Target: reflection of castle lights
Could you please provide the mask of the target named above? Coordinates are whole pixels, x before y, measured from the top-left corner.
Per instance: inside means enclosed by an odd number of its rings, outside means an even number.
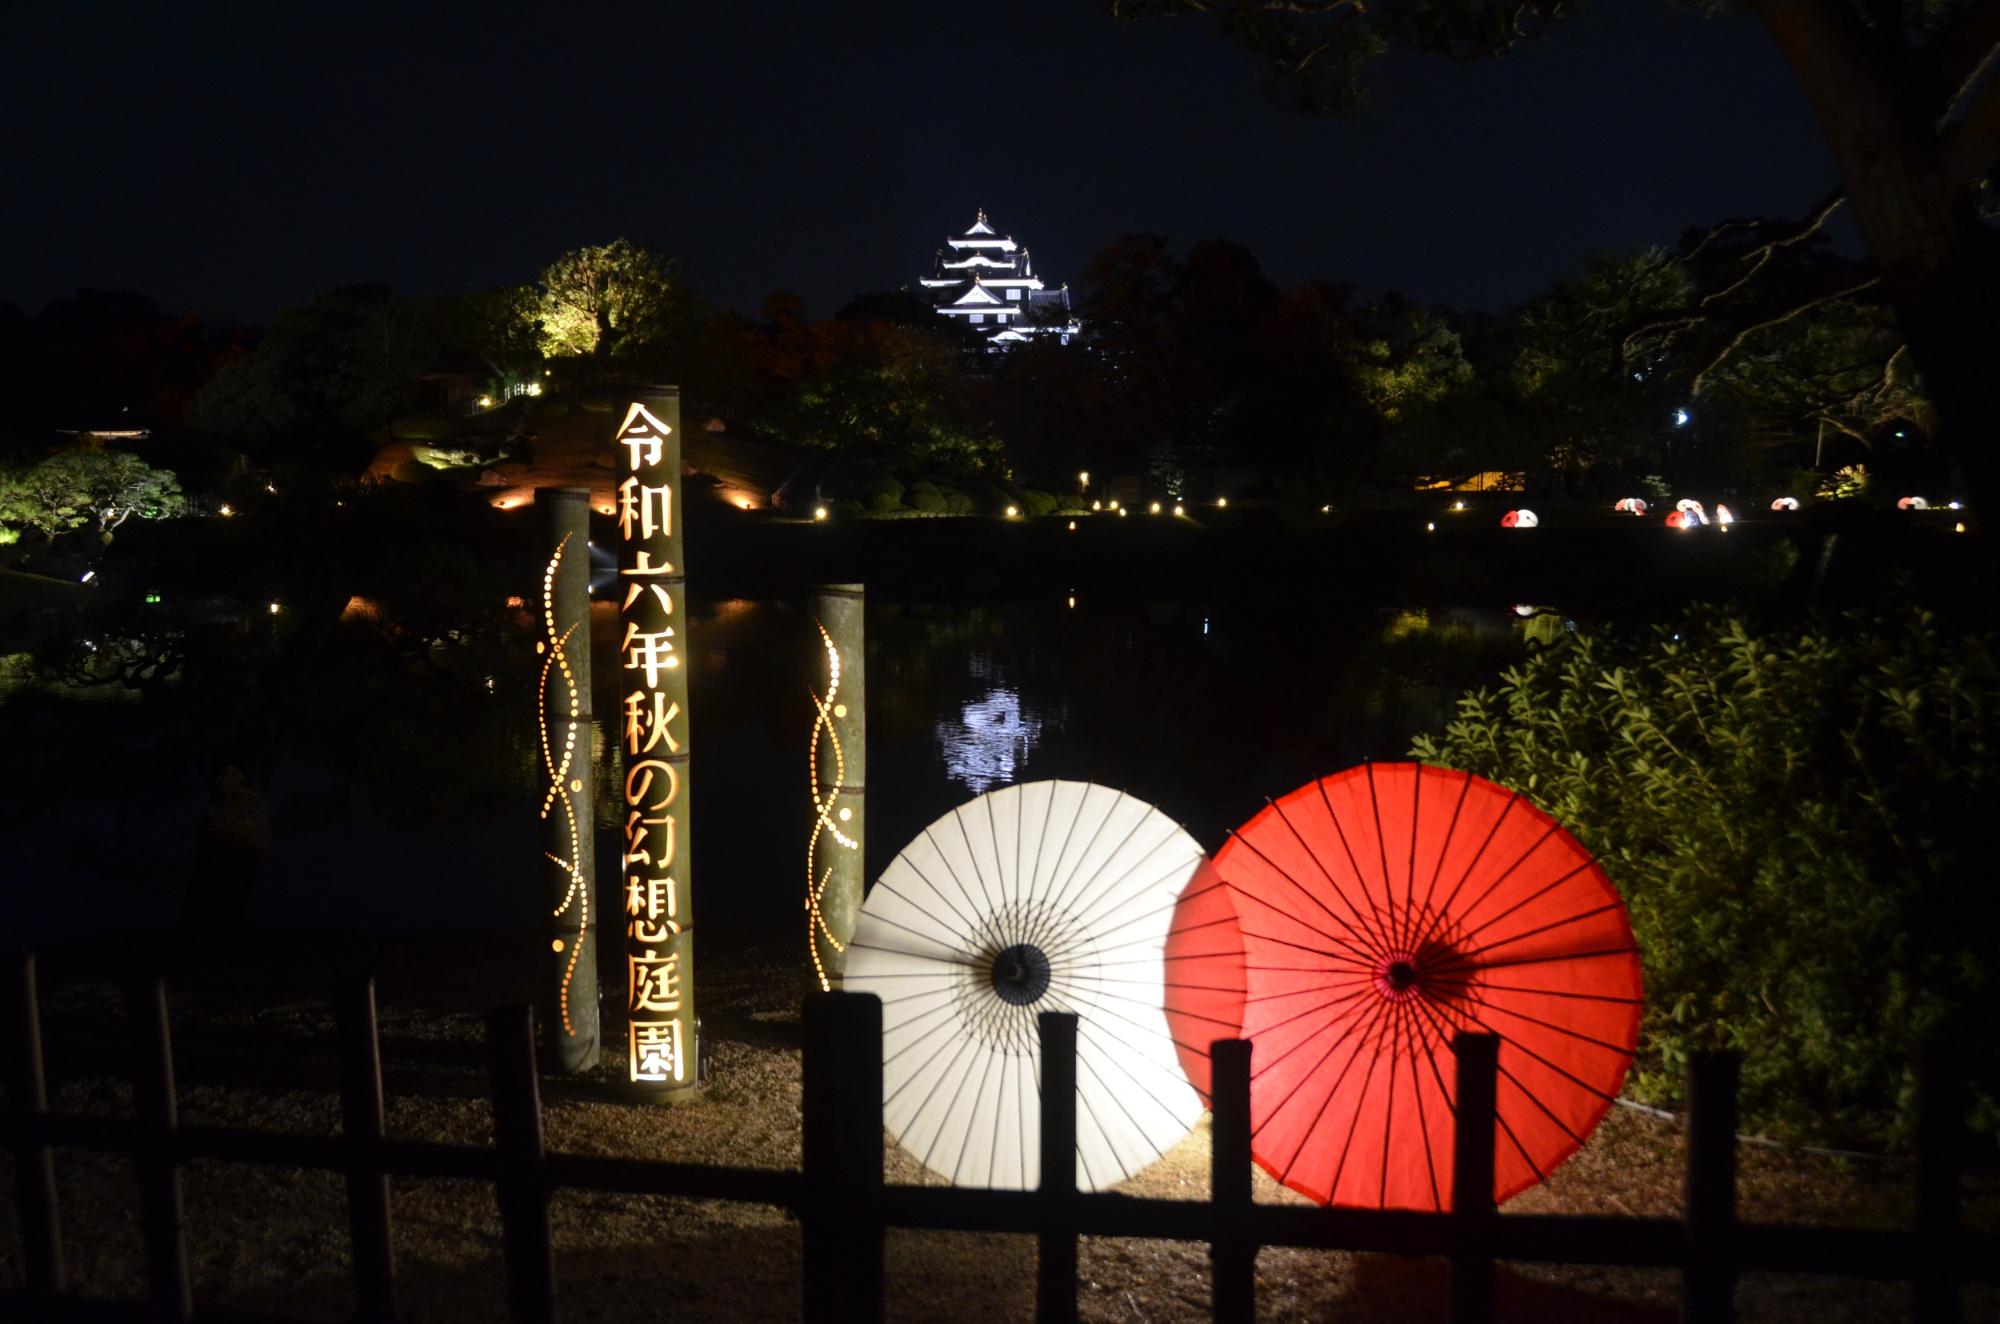
[[[613,550],[599,547],[592,542],[587,544],[589,559],[589,593],[595,597],[617,581],[617,557]]]
[[[980,698],[964,705],[959,719],[942,721],[934,729],[947,776],[975,795],[1016,780],[1018,767],[1024,763],[1041,736],[1043,724],[1041,718],[1024,713],[1018,692],[1003,687],[991,689]]]

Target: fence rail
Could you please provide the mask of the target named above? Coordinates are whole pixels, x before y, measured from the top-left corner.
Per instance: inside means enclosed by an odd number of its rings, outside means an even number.
[[[1468,1034],[1457,1040],[1457,1129],[1453,1210],[1437,1214],[1256,1204],[1250,1182],[1249,1044],[1231,1040],[1215,1045],[1212,1184],[1208,1201],[1164,1200],[1074,1190],[1075,1017],[1042,1014],[1041,1190],[1005,1191],[884,1184],[880,1002],[866,994],[811,994],[805,1004],[802,1170],[777,1171],[547,1153],[529,1009],[496,1009],[486,1023],[496,1140],[491,1148],[387,1139],[374,986],[358,982],[338,996],[342,1135],[331,1139],[179,1124],[165,985],[156,980],[134,989],[128,1001],[135,1108],[129,1120],[49,1112],[33,957],[18,962],[12,1090],[3,1136],[14,1157],[26,1287],[0,1296],[10,1319],[274,1319],[194,1308],[185,1245],[179,1169],[192,1160],[219,1160],[333,1172],[346,1177],[357,1320],[373,1323],[397,1318],[390,1178],[447,1176],[493,1183],[501,1218],[509,1310],[521,1324],[552,1322],[558,1296],[548,1211],[551,1192],[561,1189],[764,1203],[799,1219],[805,1258],[801,1315],[808,1320],[881,1319],[886,1228],[1026,1233],[1037,1237],[1036,1318],[1056,1322],[1077,1317],[1077,1237],[1108,1236],[1202,1241],[1211,1245],[1214,1318],[1246,1322],[1255,1316],[1254,1258],[1261,1247],[1314,1248],[1444,1257],[1450,1262],[1452,1319],[1472,1324],[1493,1318],[1493,1264],[1503,1261],[1679,1269],[1686,1319],[1731,1320],[1738,1276],[1765,1270],[1909,1282],[1913,1319],[1933,1324],[1960,1319],[1963,1283],[2000,1281],[2000,1238],[1966,1236],[1961,1227],[1962,1090],[1948,1062],[1925,1064],[1913,1228],[1891,1231],[1739,1224],[1735,1219],[1737,1059],[1724,1054],[1696,1059],[1690,1071],[1686,1218],[1498,1214],[1491,1201],[1497,1040]],[[138,1169],[149,1292],[146,1301],[87,1302],[68,1292],[53,1157],[57,1146],[129,1155]]]

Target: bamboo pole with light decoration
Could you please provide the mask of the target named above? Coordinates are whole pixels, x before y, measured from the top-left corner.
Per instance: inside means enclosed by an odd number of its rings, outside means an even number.
[[[593,834],[592,706],[589,611],[589,492],[580,488],[541,488],[534,494],[542,533],[542,567],[534,603],[538,618],[538,750],[543,784],[539,800],[551,925],[545,959],[550,974],[542,983],[542,1037],[548,1065],[567,1074],[596,1066],[600,1052],[599,1012]]]
[[[815,983],[824,991],[840,987],[846,964],[846,947],[853,934],[863,900],[866,759],[865,590],[859,583],[821,586],[812,597],[816,683],[811,689],[816,714],[808,752],[814,820],[807,847],[807,889],[808,939]]]
[[[635,1087],[669,1098],[691,1091],[698,1083],[699,1050],[695,1009],[690,872],[687,647],[682,519],[680,410],[678,388],[652,388],[632,398],[614,439],[614,514],[619,536],[617,597],[619,637],[622,858],[628,1072]]]

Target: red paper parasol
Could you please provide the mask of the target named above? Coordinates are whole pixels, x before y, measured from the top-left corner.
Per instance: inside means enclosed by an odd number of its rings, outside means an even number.
[[[1325,1204],[1431,1210],[1450,1207],[1455,1034],[1463,1030],[1500,1036],[1494,1198],[1503,1201],[1538,1181],[1581,1146],[1619,1091],[1634,1051],[1641,1004],[1641,968],[1623,903],[1590,855],[1548,816],[1514,792],[1469,774],[1411,763],[1363,765],[1300,787],[1251,819],[1213,858],[1240,915],[1246,985],[1241,1036],[1252,1041],[1253,1155],[1278,1181]]]
[[[1178,896],[1164,946],[1164,1011],[1182,1071],[1206,1104],[1212,1101],[1210,1051],[1213,1041],[1241,1037],[1245,996],[1244,943],[1236,909],[1229,888],[1204,860]]]

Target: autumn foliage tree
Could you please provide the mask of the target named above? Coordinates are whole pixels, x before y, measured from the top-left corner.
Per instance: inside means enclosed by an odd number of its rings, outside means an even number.
[[[606,244],[582,247],[561,255],[542,272],[539,287],[539,326],[542,349],[548,356],[587,356],[600,363],[637,360],[683,350],[701,316],[699,304],[688,291],[678,262],[621,238]]]

